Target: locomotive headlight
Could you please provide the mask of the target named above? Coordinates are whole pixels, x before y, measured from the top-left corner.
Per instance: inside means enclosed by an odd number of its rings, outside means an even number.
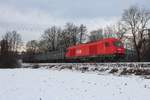
[[[121,48],[117,48],[117,53],[122,53],[123,51],[123,49]]]
[[[120,48],[118,48],[117,51],[122,51],[122,49]]]

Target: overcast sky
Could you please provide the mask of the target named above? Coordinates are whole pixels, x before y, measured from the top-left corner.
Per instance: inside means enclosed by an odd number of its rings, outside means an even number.
[[[128,8],[132,5],[138,5],[142,7],[149,8],[150,0],[0,0],[0,37],[1,35],[8,31],[17,30],[22,36],[24,41],[27,41],[33,39],[39,39],[40,35],[44,32],[44,30],[53,25],[63,26],[67,22],[72,22],[78,25],[81,24],[85,24],[90,32],[90,30],[93,30],[116,22],[120,19],[122,12],[123,14],[123,10]]]

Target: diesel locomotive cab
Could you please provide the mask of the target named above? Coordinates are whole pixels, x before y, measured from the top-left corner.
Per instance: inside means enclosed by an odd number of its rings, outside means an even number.
[[[116,50],[116,54],[119,56],[124,57],[125,53],[124,55],[125,51],[124,46],[122,42],[120,41],[114,41],[113,44],[115,46]]]

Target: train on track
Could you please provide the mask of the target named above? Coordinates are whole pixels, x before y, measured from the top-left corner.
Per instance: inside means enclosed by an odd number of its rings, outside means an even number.
[[[81,44],[68,47],[66,50],[67,51],[55,51],[49,52],[42,54],[37,54],[33,56],[30,58],[23,60],[26,62],[74,62],[95,61],[99,62],[112,61],[118,61],[123,58],[124,58],[125,54],[125,49],[123,44],[119,39],[113,38],[108,38],[100,40],[94,42],[86,43]]]

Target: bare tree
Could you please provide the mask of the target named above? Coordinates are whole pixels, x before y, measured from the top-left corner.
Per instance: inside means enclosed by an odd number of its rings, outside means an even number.
[[[57,43],[58,38],[58,34],[62,33],[61,32],[61,29],[55,26],[50,27],[52,28],[47,29],[43,35],[42,36],[42,40],[46,41],[46,42],[48,45],[48,49],[51,50],[56,50],[58,47],[57,48],[58,42]]]
[[[150,49],[150,29],[147,29],[148,37],[149,38],[145,40],[146,44],[145,42],[146,49],[143,54],[143,61],[150,61],[150,51],[149,53]]]
[[[20,49],[21,43],[21,36],[15,31],[11,31],[13,32],[7,32],[2,38],[0,45],[1,52],[0,53],[1,53],[0,56],[0,67],[5,68],[9,68],[20,67],[20,63],[18,63],[18,50]]]
[[[8,55],[9,49],[8,41],[4,40],[1,40],[0,45],[0,56],[3,56],[1,57]]]
[[[58,41],[57,39],[58,43],[59,46],[58,47],[64,50],[66,50],[66,48],[70,46],[75,45],[82,42],[85,38],[84,36],[86,32],[86,27],[84,25],[80,25],[80,27],[75,25],[72,23],[66,23],[65,27],[64,28],[60,33],[59,35],[58,33]]]
[[[49,46],[46,40],[40,40],[38,44],[39,53],[44,53],[49,51]]]
[[[16,52],[20,49],[22,42],[21,37],[22,36],[15,31],[11,31],[13,32],[8,32],[3,36],[3,40],[4,40],[8,42],[8,45],[9,49],[8,47],[9,50],[7,51]]]
[[[63,51],[67,50],[65,49],[70,46],[71,42],[70,43],[71,39],[70,41],[71,37],[70,34],[67,33],[66,30],[64,30],[60,33],[62,34],[59,34],[58,39],[58,47],[62,49]]]
[[[103,33],[103,29],[99,29],[97,30],[91,31],[90,33],[89,40],[92,41],[96,41],[104,38]]]
[[[122,20],[126,26],[129,31],[127,32],[131,32],[131,33],[133,37],[133,41],[137,56],[137,60],[140,61],[141,61],[142,55],[143,51],[144,53],[145,48],[143,47],[144,45],[145,38],[146,39],[144,30],[147,28],[147,25],[150,19],[150,11],[139,7],[137,6],[133,6],[128,9],[124,10],[124,12],[122,16]]]
[[[126,26],[120,21],[114,26],[116,30],[116,34],[117,38],[121,40],[121,39],[125,37],[125,33],[126,33],[128,29],[127,30]]]
[[[121,40],[124,36],[127,31],[127,30],[124,24],[119,21],[117,24],[111,25],[108,26],[104,28],[104,37],[106,38],[113,37],[117,38]]]
[[[26,45],[26,52],[29,54],[35,54],[39,52],[38,49],[39,51],[38,41],[34,40],[30,40],[32,41],[28,41]]]
[[[80,37],[79,41],[80,45],[86,38],[85,36],[87,35],[85,35],[87,31],[86,25],[85,27],[82,23],[79,28]]]
[[[79,33],[79,27],[75,25],[72,23],[66,23],[64,31],[65,33],[66,39],[67,37],[69,41],[69,45],[76,45],[79,40],[77,37],[77,36]]]
[[[104,31],[104,38],[107,38],[116,37],[116,33],[115,35],[116,31],[116,30],[114,26],[109,26],[105,27],[103,31]]]

